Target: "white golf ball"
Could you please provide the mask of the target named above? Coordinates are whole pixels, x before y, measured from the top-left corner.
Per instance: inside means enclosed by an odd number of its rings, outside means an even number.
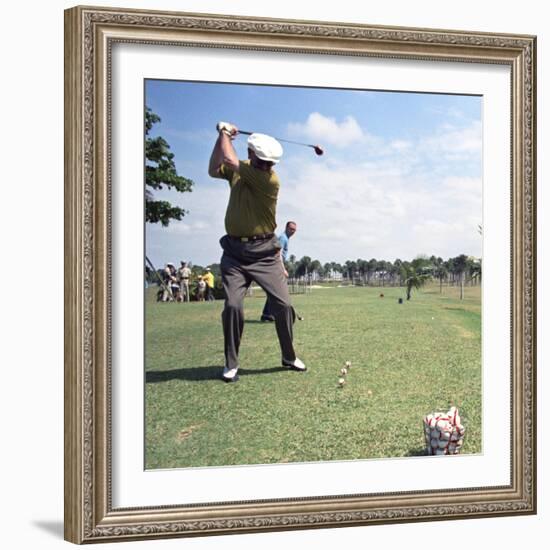
[[[345,382],[345,379],[344,378],[340,378],[338,382],[340,387],[344,386]]]
[[[342,376],[343,375],[345,376],[348,372],[349,371],[345,368],[342,368],[340,372]]]
[[[345,363],[345,367],[349,368],[350,366],[351,368],[351,363],[350,361],[346,361]]]

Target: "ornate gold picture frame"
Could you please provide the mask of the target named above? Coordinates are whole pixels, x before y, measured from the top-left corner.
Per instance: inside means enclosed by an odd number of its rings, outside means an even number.
[[[400,522],[459,519],[536,513],[536,106],[536,37],[530,36],[371,26],[351,24],[267,19],[103,8],[76,7],[65,11],[65,524],[65,539],[75,543],[83,543],[361,525]],[[119,42],[141,45],[284,53],[500,65],[510,69],[511,165],[508,185],[511,197],[510,380],[510,484],[496,486],[400,491],[199,503],[187,502],[122,508],[113,506],[112,430],[112,349],[111,224],[115,215],[111,201],[112,158],[111,131],[112,50]]]

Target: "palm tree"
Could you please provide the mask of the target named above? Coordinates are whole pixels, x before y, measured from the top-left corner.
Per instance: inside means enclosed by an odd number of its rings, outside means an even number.
[[[289,279],[293,280],[296,275],[296,270],[297,266],[296,261],[296,256],[292,253],[285,262],[285,267],[289,275]]]
[[[390,282],[391,286],[396,286],[397,282],[396,283],[396,279],[400,272],[400,265],[398,265],[394,264],[396,263],[388,262],[388,271],[390,279]]]
[[[406,288],[407,295],[406,296],[407,300],[411,299],[412,288],[419,289],[431,278],[430,274],[424,272],[422,267],[407,263],[403,263],[401,267],[402,278],[403,278]]]
[[[364,285],[367,283],[368,262],[364,260],[359,258],[356,262],[357,266],[361,280]]]
[[[403,263],[401,259],[397,258],[393,263],[395,275],[399,276],[398,286],[402,286],[402,277],[401,268]]]
[[[296,274],[298,277],[305,276],[307,279],[307,276],[310,270],[310,266],[312,261],[310,257],[308,256],[303,256],[299,261],[296,268]]]
[[[384,279],[386,268],[386,262],[383,260],[378,260],[375,267],[375,271],[377,275],[378,282],[378,286],[383,286]]]
[[[356,269],[356,262],[349,260],[347,260],[344,267],[347,272],[348,276],[348,280],[350,281],[353,286],[354,283],[354,277]]]
[[[440,283],[440,295],[442,292],[443,279],[444,279],[448,276],[448,272],[446,268],[442,262],[441,264],[436,266],[433,272],[434,276],[438,278]]]
[[[311,276],[316,280],[319,275],[319,273],[322,268],[321,263],[317,260],[312,260],[311,265],[310,263],[309,269]]]
[[[464,285],[465,273],[468,267],[468,259],[466,255],[462,254],[452,259],[453,265],[453,271],[458,275],[460,283],[460,300],[464,300]]]
[[[471,258],[470,275],[472,282],[476,281],[475,282],[476,284],[481,283],[482,271],[482,258]]]
[[[375,258],[371,258],[367,263],[367,283],[370,284],[370,281],[372,277],[372,275],[376,270],[377,261]]]

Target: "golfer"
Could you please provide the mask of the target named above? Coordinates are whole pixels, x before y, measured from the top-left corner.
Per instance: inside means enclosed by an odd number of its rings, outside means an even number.
[[[284,264],[287,261],[289,248],[289,240],[295,233],[297,229],[297,224],[293,221],[288,221],[285,227],[285,231],[278,237],[281,248],[280,255],[283,267],[283,271],[287,279],[289,276]],[[266,299],[263,311],[262,310],[261,321],[264,322],[268,321],[272,323],[275,319],[271,312],[270,308],[269,299]]]
[[[268,295],[282,354],[282,365],[292,370],[306,371],[305,364],[296,356],[293,344],[293,332],[294,314],[291,304],[283,266],[280,257],[280,244],[274,233],[276,226],[276,207],[280,183],[272,167],[280,160],[283,151],[281,145],[272,137],[262,134],[251,134],[248,140],[248,161],[239,161],[231,141],[238,135],[238,128],[228,123],[219,122],[217,127],[219,134],[210,159],[209,172],[210,177],[225,179],[229,182],[231,190],[225,218],[225,228],[227,233],[220,241],[223,251],[221,262],[222,281],[226,296],[222,319],[224,338],[225,365],[222,377],[225,382],[238,381],[238,353],[244,325],[243,302],[245,294],[252,281],[258,283]]]

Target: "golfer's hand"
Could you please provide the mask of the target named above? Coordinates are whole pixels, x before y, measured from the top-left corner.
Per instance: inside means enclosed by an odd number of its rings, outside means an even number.
[[[230,123],[226,122],[218,122],[217,126],[216,127],[218,131],[218,132],[223,133],[227,135],[232,139],[233,139],[237,136],[238,132],[238,128],[234,125]]]

